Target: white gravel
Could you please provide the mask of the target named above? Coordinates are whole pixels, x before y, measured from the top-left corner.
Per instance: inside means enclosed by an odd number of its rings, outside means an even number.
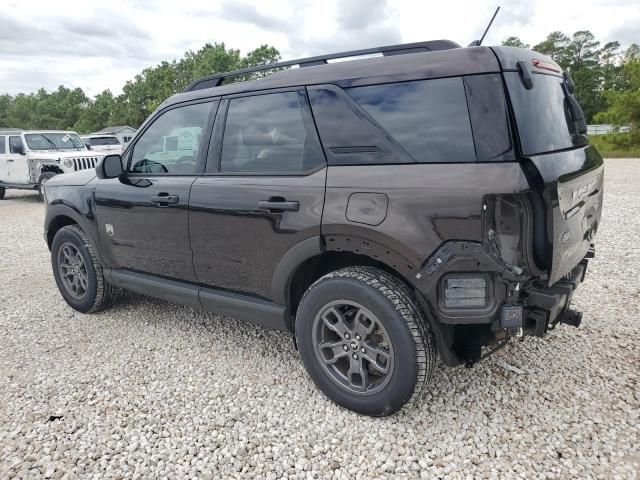
[[[433,388],[420,405],[387,419],[364,418],[334,405],[317,390],[307,376],[288,335],[131,294],[111,311],[82,316],[68,308],[56,290],[42,233],[43,208],[34,194],[10,191],[0,205],[0,478],[24,477],[47,478],[150,478],[162,476],[173,478],[470,478],[487,477],[588,478],[638,478],[640,467],[640,247],[640,160],[607,160],[604,218],[597,241],[597,257],[573,303],[585,313],[580,329],[562,326],[546,337],[509,345],[500,358],[491,358],[471,369],[437,369]]]

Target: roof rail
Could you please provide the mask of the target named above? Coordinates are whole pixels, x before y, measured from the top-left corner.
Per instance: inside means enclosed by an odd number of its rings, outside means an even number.
[[[432,40],[434,41],[417,42],[341,52],[293,60],[255,66],[208,76],[202,77],[192,82],[184,91],[186,92],[221,86],[225,79],[237,76],[262,71],[293,66],[297,65],[301,68],[306,67],[327,64],[328,60],[335,59],[361,56],[380,53],[384,56],[389,56],[457,48],[461,46],[450,40]]]

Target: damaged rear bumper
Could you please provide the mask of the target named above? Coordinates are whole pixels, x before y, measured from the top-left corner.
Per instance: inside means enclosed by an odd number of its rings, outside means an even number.
[[[573,293],[585,277],[589,259],[585,258],[568,274],[552,286],[531,286],[523,292],[523,307],[522,323],[519,327],[523,335],[531,335],[541,337],[550,329],[554,328],[559,323],[564,323],[576,327],[580,325],[582,314],[570,308]]]

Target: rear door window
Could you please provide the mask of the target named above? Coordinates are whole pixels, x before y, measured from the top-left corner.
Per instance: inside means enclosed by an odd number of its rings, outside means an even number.
[[[2,136],[0,136],[0,154],[5,154],[6,152],[6,137]]]
[[[462,78],[458,77],[350,88],[345,91],[418,163],[465,162],[476,162],[476,157],[469,115]]]
[[[505,72],[504,76],[512,103],[519,134],[523,155],[532,155],[566,149],[585,142],[581,136],[575,135],[571,128],[572,123],[562,77],[550,74],[532,73],[533,87],[529,90],[525,88],[518,72]]]
[[[278,93],[234,98],[230,99],[226,121],[221,154],[221,173],[272,174],[300,174],[311,171],[324,164],[324,158],[311,119],[305,93],[300,91]]]

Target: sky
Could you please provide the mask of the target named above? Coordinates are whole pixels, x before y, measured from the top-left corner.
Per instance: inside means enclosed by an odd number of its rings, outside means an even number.
[[[1,0],[0,27],[0,93],[29,93],[43,87],[50,91],[60,85],[81,88],[91,97],[106,89],[119,94],[125,82],[147,67],[182,57],[185,51],[198,49],[207,43],[222,42],[245,53],[262,44],[278,47],[283,60],[345,50],[445,38],[465,46],[480,36],[498,3],[494,0],[457,1],[399,0],[155,0],[84,0],[80,2],[41,0]],[[579,30],[590,30],[602,43],[616,39],[624,46],[634,43],[640,44],[640,0],[518,0],[505,3],[485,40],[484,45],[498,44],[508,36],[517,36],[526,43],[535,44],[544,39],[549,32],[556,30],[569,34]]]

